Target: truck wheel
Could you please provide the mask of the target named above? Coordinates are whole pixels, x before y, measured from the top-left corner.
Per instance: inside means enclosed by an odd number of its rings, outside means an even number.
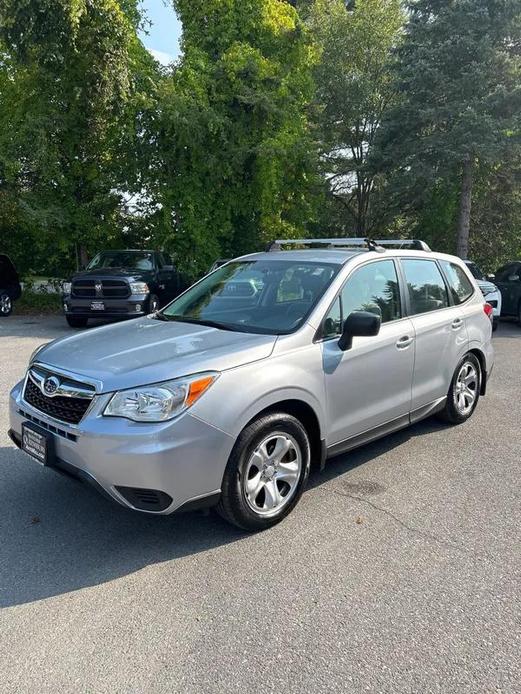
[[[148,313],[153,313],[160,309],[160,303],[159,299],[156,294],[151,294],[149,298],[149,304]]]
[[[5,317],[9,316],[12,312],[12,301],[10,295],[3,291],[0,295],[0,317]]]
[[[309,474],[310,462],[310,445],[307,433],[300,421],[287,413],[279,412],[260,417],[247,426],[239,436],[231,454],[224,474],[220,501],[216,511],[225,519],[243,529],[251,531],[266,529],[281,521],[295,507],[303,492]]]
[[[75,328],[81,328],[86,326],[89,318],[84,317],[67,315],[66,320],[69,326]]]
[[[452,424],[459,424],[464,422],[470,418],[476,407],[480,396],[482,374],[480,362],[474,354],[468,353],[459,363],[454,373],[444,409],[439,413],[439,417],[445,421]]]

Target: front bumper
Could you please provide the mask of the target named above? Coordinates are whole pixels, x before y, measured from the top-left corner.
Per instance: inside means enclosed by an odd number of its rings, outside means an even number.
[[[59,470],[88,482],[125,507],[150,513],[169,514],[182,508],[193,508],[218,499],[225,467],[234,444],[233,438],[212,426],[186,413],[176,420],[159,424],[142,424],[119,418],[103,417],[101,413],[112,394],[99,394],[79,425],[71,425],[54,419],[27,404],[22,397],[23,381],[12,389],[10,396],[10,436],[16,444],[20,445],[23,422],[30,421],[53,434],[55,447],[56,466]],[[143,492],[159,492],[162,504],[155,510],[143,504]]]
[[[149,312],[148,310],[150,294],[144,294],[142,295],[132,295],[127,298],[102,298],[98,299],[88,298],[80,298],[69,295],[63,295],[62,300],[65,315],[90,318],[121,317],[137,317],[145,315]],[[103,302],[104,306],[104,310],[92,310],[91,304],[97,301]]]

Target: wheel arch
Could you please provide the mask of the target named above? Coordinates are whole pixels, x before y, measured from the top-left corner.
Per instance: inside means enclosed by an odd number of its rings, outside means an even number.
[[[473,354],[478,360],[480,364],[481,372],[481,378],[480,395],[485,395],[487,387],[487,378],[486,361],[485,354],[478,348],[474,347],[469,350],[468,354]]]
[[[252,416],[245,426],[259,418],[274,412],[282,412],[290,415],[299,420],[306,430],[309,436],[311,451],[311,459],[312,465],[318,466],[322,469],[325,463],[326,453],[325,439],[323,437],[319,418],[313,407],[308,403],[303,400],[296,398],[288,398],[272,403]]]

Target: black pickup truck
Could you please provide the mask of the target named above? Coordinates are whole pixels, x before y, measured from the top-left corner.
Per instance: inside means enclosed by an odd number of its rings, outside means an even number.
[[[63,304],[66,320],[71,327],[85,327],[89,318],[109,318],[138,317],[155,311],[174,298],[186,288],[180,276],[168,255],[159,251],[137,250],[100,251],[84,270],[75,274],[70,281],[63,284]]]

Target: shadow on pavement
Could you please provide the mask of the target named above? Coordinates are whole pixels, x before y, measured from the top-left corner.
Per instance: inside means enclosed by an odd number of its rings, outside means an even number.
[[[241,540],[246,534],[226,523],[215,514],[190,513],[171,516],[150,516],[127,510],[107,500],[85,485],[40,467],[15,448],[0,448],[0,459],[11,462],[4,466],[0,490],[0,565],[2,569],[2,583],[0,587],[0,607],[26,603],[100,584],[134,572],[149,565],[207,551],[212,548]],[[313,488],[340,476],[402,444],[412,437],[443,428],[435,419],[426,421],[328,461],[325,470],[311,474],[309,487]]]

